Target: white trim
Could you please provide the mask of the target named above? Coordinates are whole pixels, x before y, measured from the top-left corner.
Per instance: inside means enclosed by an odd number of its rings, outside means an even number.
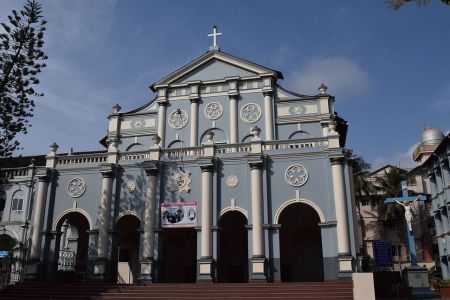
[[[324,215],[322,211],[318,205],[311,201],[306,199],[292,199],[282,204],[277,210],[274,217],[274,224],[279,224],[279,218],[281,214],[284,209],[292,204],[294,204],[299,203],[308,205],[314,209],[318,215],[320,219],[321,224],[322,223],[326,222],[325,216]]]
[[[87,220],[89,224],[89,230],[92,230],[93,228],[93,224],[92,220],[90,216],[85,210],[78,208],[71,208],[69,209],[68,209],[59,214],[59,215],[55,220],[53,224],[52,230],[55,231],[57,230],[57,226],[59,222],[65,215],[72,212],[76,212],[82,214]]]
[[[248,211],[246,209],[236,206],[230,206],[221,210],[220,215],[219,213],[219,218],[223,216],[226,213],[232,211],[237,211],[241,213],[246,217],[246,218],[248,222]]]
[[[121,218],[126,216],[129,215],[135,216],[139,221],[140,222],[141,222],[141,218],[138,214],[138,213],[131,211],[126,211],[128,212],[123,212],[118,215],[115,219],[115,224],[117,224],[117,223]]]
[[[4,233],[5,236],[6,235],[14,239],[19,242],[20,242],[18,234],[13,229],[5,228]],[[0,234],[0,235],[4,235],[3,234]]]

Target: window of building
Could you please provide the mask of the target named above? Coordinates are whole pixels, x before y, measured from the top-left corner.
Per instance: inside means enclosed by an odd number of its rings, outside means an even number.
[[[19,191],[15,192],[12,199],[11,208],[12,211],[22,211],[23,209],[23,203],[24,195],[23,191]]]

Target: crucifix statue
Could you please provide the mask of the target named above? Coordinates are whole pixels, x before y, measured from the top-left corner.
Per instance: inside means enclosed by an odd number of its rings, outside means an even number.
[[[412,197],[408,196],[407,181],[401,181],[402,193],[402,197],[390,198],[386,198],[384,203],[397,203],[404,207],[405,213],[404,212],[408,239],[408,245],[410,253],[411,261],[411,266],[417,266],[417,261],[415,244],[414,235],[412,229],[412,223],[413,215],[411,211],[411,206],[417,201],[425,201],[426,197],[422,195]]]
[[[213,37],[213,46],[210,46],[209,50],[220,50],[217,44],[217,36],[223,35],[222,34],[217,32],[217,27],[215,24],[213,27],[213,33],[207,35]]]

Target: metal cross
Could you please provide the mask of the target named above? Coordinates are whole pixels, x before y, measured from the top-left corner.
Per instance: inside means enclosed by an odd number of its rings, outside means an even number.
[[[218,33],[217,31],[217,27],[215,24],[213,27],[213,33],[209,34],[208,35],[208,36],[212,36],[213,38],[213,46],[211,46],[215,48],[219,47],[217,45],[217,36],[223,35],[221,34],[223,33]]]
[[[401,182],[402,192],[402,197],[392,198],[386,198],[384,203],[397,203],[403,206],[405,210],[405,223],[407,232],[408,240],[408,245],[410,253],[411,261],[411,266],[417,266],[417,262],[416,251],[414,236],[411,226],[412,216],[410,205],[417,201],[425,201],[426,197],[422,195],[408,197],[407,182],[406,180]]]

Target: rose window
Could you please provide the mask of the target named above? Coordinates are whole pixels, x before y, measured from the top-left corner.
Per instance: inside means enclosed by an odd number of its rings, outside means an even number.
[[[86,189],[86,184],[84,179],[80,177],[75,177],[77,178],[73,178],[69,183],[68,188],[68,192],[70,196],[74,198],[81,197],[84,193]]]
[[[261,109],[259,105],[255,103],[249,103],[242,107],[240,114],[242,120],[248,123],[253,123],[259,120],[261,116]]]
[[[169,116],[168,119],[168,123],[172,128],[179,129],[185,127],[188,121],[188,116],[186,112],[186,111],[178,109],[178,110],[173,111]]]
[[[221,117],[223,113],[223,108],[221,104],[216,102],[210,102],[205,108],[205,116],[209,119],[213,120],[217,119]]]
[[[295,164],[297,165],[292,165],[288,167],[285,173],[285,180],[286,180],[288,184],[298,187],[304,185],[308,179],[308,173],[305,167],[301,166],[303,165]]]

